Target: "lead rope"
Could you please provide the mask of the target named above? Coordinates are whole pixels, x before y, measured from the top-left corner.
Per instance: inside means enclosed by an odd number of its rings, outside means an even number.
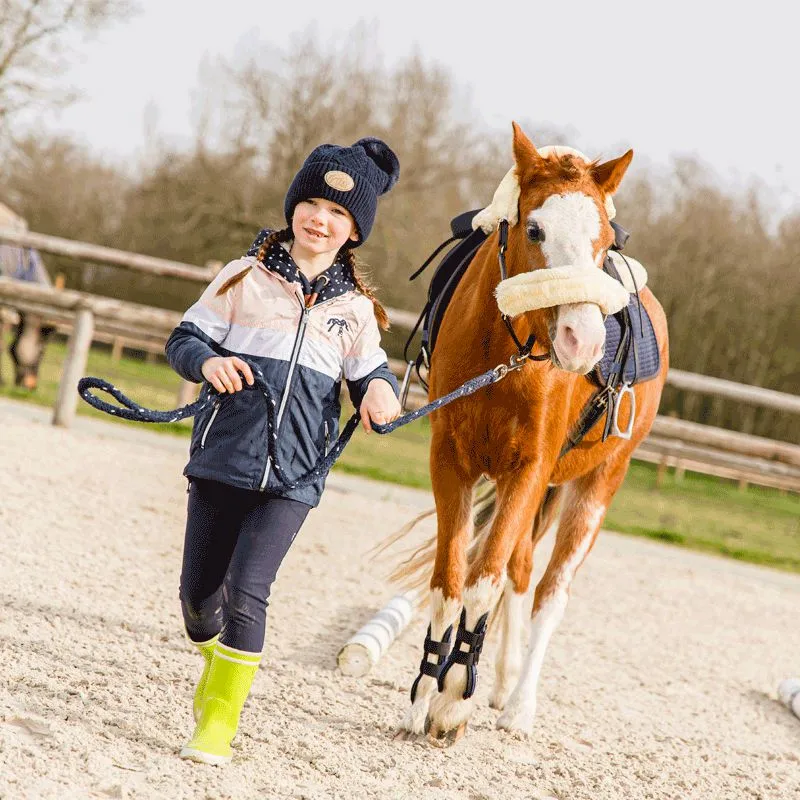
[[[165,423],[174,422],[197,415],[215,403],[221,395],[213,391],[206,397],[183,407],[167,411],[158,411],[145,408],[135,403],[112,384],[102,379],[92,376],[81,378],[78,383],[78,392],[82,399],[96,409],[125,420],[149,423]],[[264,395],[267,411],[267,448],[277,478],[284,487],[291,489],[302,488],[325,477],[344,450],[361,419],[361,414],[357,410],[350,418],[328,454],[320,458],[310,470],[292,482],[286,478],[277,453],[276,400],[258,368],[250,365],[253,372],[255,388]],[[408,413],[387,424],[372,423],[372,430],[384,436],[462,397],[472,394],[485,386],[498,382],[510,372],[522,368],[526,357],[512,356],[508,364],[501,364],[466,382],[453,391],[414,411]],[[93,388],[113,396],[122,406],[116,406],[91,393]]]

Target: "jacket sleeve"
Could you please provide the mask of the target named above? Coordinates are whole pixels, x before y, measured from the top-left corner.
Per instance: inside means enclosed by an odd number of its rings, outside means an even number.
[[[173,369],[184,379],[198,383],[204,380],[201,369],[202,365],[207,359],[220,354],[219,347],[226,337],[231,327],[235,297],[241,292],[242,282],[238,283],[222,296],[217,297],[216,292],[223,283],[250,266],[247,261],[240,259],[230,263],[219,273],[205,290],[198,301],[187,310],[179,324],[170,335],[165,346],[166,356]]]
[[[386,352],[380,347],[380,332],[373,313],[356,338],[350,351],[344,359],[344,376],[346,380],[351,401],[357,410],[360,406],[370,381],[379,378],[389,382],[396,396],[399,396],[399,386],[396,378],[389,368]]]

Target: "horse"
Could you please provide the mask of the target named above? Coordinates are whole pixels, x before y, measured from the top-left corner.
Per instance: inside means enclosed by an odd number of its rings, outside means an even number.
[[[14,381],[16,386],[20,386],[32,391],[37,388],[39,367],[43,356],[46,342],[55,329],[44,324],[43,318],[39,315],[18,310],[18,320],[13,339],[8,350],[14,364]],[[50,286],[52,283],[39,254],[35,249],[17,246],[0,242],[0,275],[11,278]],[[27,230],[27,223],[4,204],[0,202],[0,227],[15,230]],[[0,341],[0,349],[6,344]]]
[[[619,423],[629,429],[630,438],[606,437],[597,425],[575,447],[564,449],[564,443],[596,389],[585,376],[602,357],[606,334],[602,312],[594,302],[571,303],[527,312],[505,322],[491,298],[498,285],[498,230],[476,251],[443,316],[428,375],[430,397],[441,397],[478,373],[513,359],[518,343],[536,341],[528,359],[520,348],[516,366],[500,381],[431,414],[430,472],[438,527],[426,563],[430,580],[430,624],[411,700],[395,736],[403,740],[427,735],[431,743],[447,747],[463,736],[473,711],[477,664],[490,613],[502,621],[490,706],[501,711],[496,727],[524,736],[531,735],[535,717],[537,685],[548,643],[564,615],[573,578],[591,550],[610,503],[622,483],[634,450],[647,434],[655,418],[668,367],[668,335],[664,311],[649,288],[638,292],[657,338],[660,366],[654,379],[632,386],[635,402],[619,408]],[[600,269],[614,237],[608,216],[609,201],[620,185],[634,152],[603,163],[585,161],[570,154],[540,153],[519,126],[513,122],[513,152],[519,192],[518,223],[507,228],[506,266],[509,277],[566,265],[589,270]],[[550,560],[535,592],[531,611],[528,597],[535,546],[554,521],[561,501],[565,500]],[[521,651],[525,612],[530,613],[530,640],[526,655]],[[489,479],[490,493],[476,500],[476,485]],[[449,643],[452,629],[457,631],[452,650]],[[404,577],[421,565],[418,558]]]

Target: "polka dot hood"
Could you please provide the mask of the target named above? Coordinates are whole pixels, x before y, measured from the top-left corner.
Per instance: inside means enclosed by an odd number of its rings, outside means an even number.
[[[297,282],[302,286],[304,295],[309,295],[311,291],[311,282],[300,270],[288,251],[288,247],[280,243],[273,243],[267,251],[263,264],[267,269],[276,273],[290,283]],[[348,268],[338,256],[333,265],[322,273],[328,280],[324,287],[318,292],[317,304],[349,291],[355,291],[356,287]],[[262,229],[247,252],[247,257],[256,257],[262,244],[272,231],[268,229]]]

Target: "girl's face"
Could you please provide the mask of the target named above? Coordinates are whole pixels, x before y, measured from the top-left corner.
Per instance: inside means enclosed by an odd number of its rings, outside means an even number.
[[[358,237],[353,218],[349,211],[336,203],[320,198],[311,198],[296,204],[292,219],[292,230],[295,242],[295,246],[299,246],[311,254],[316,255],[338,251],[348,240],[357,241]]]

